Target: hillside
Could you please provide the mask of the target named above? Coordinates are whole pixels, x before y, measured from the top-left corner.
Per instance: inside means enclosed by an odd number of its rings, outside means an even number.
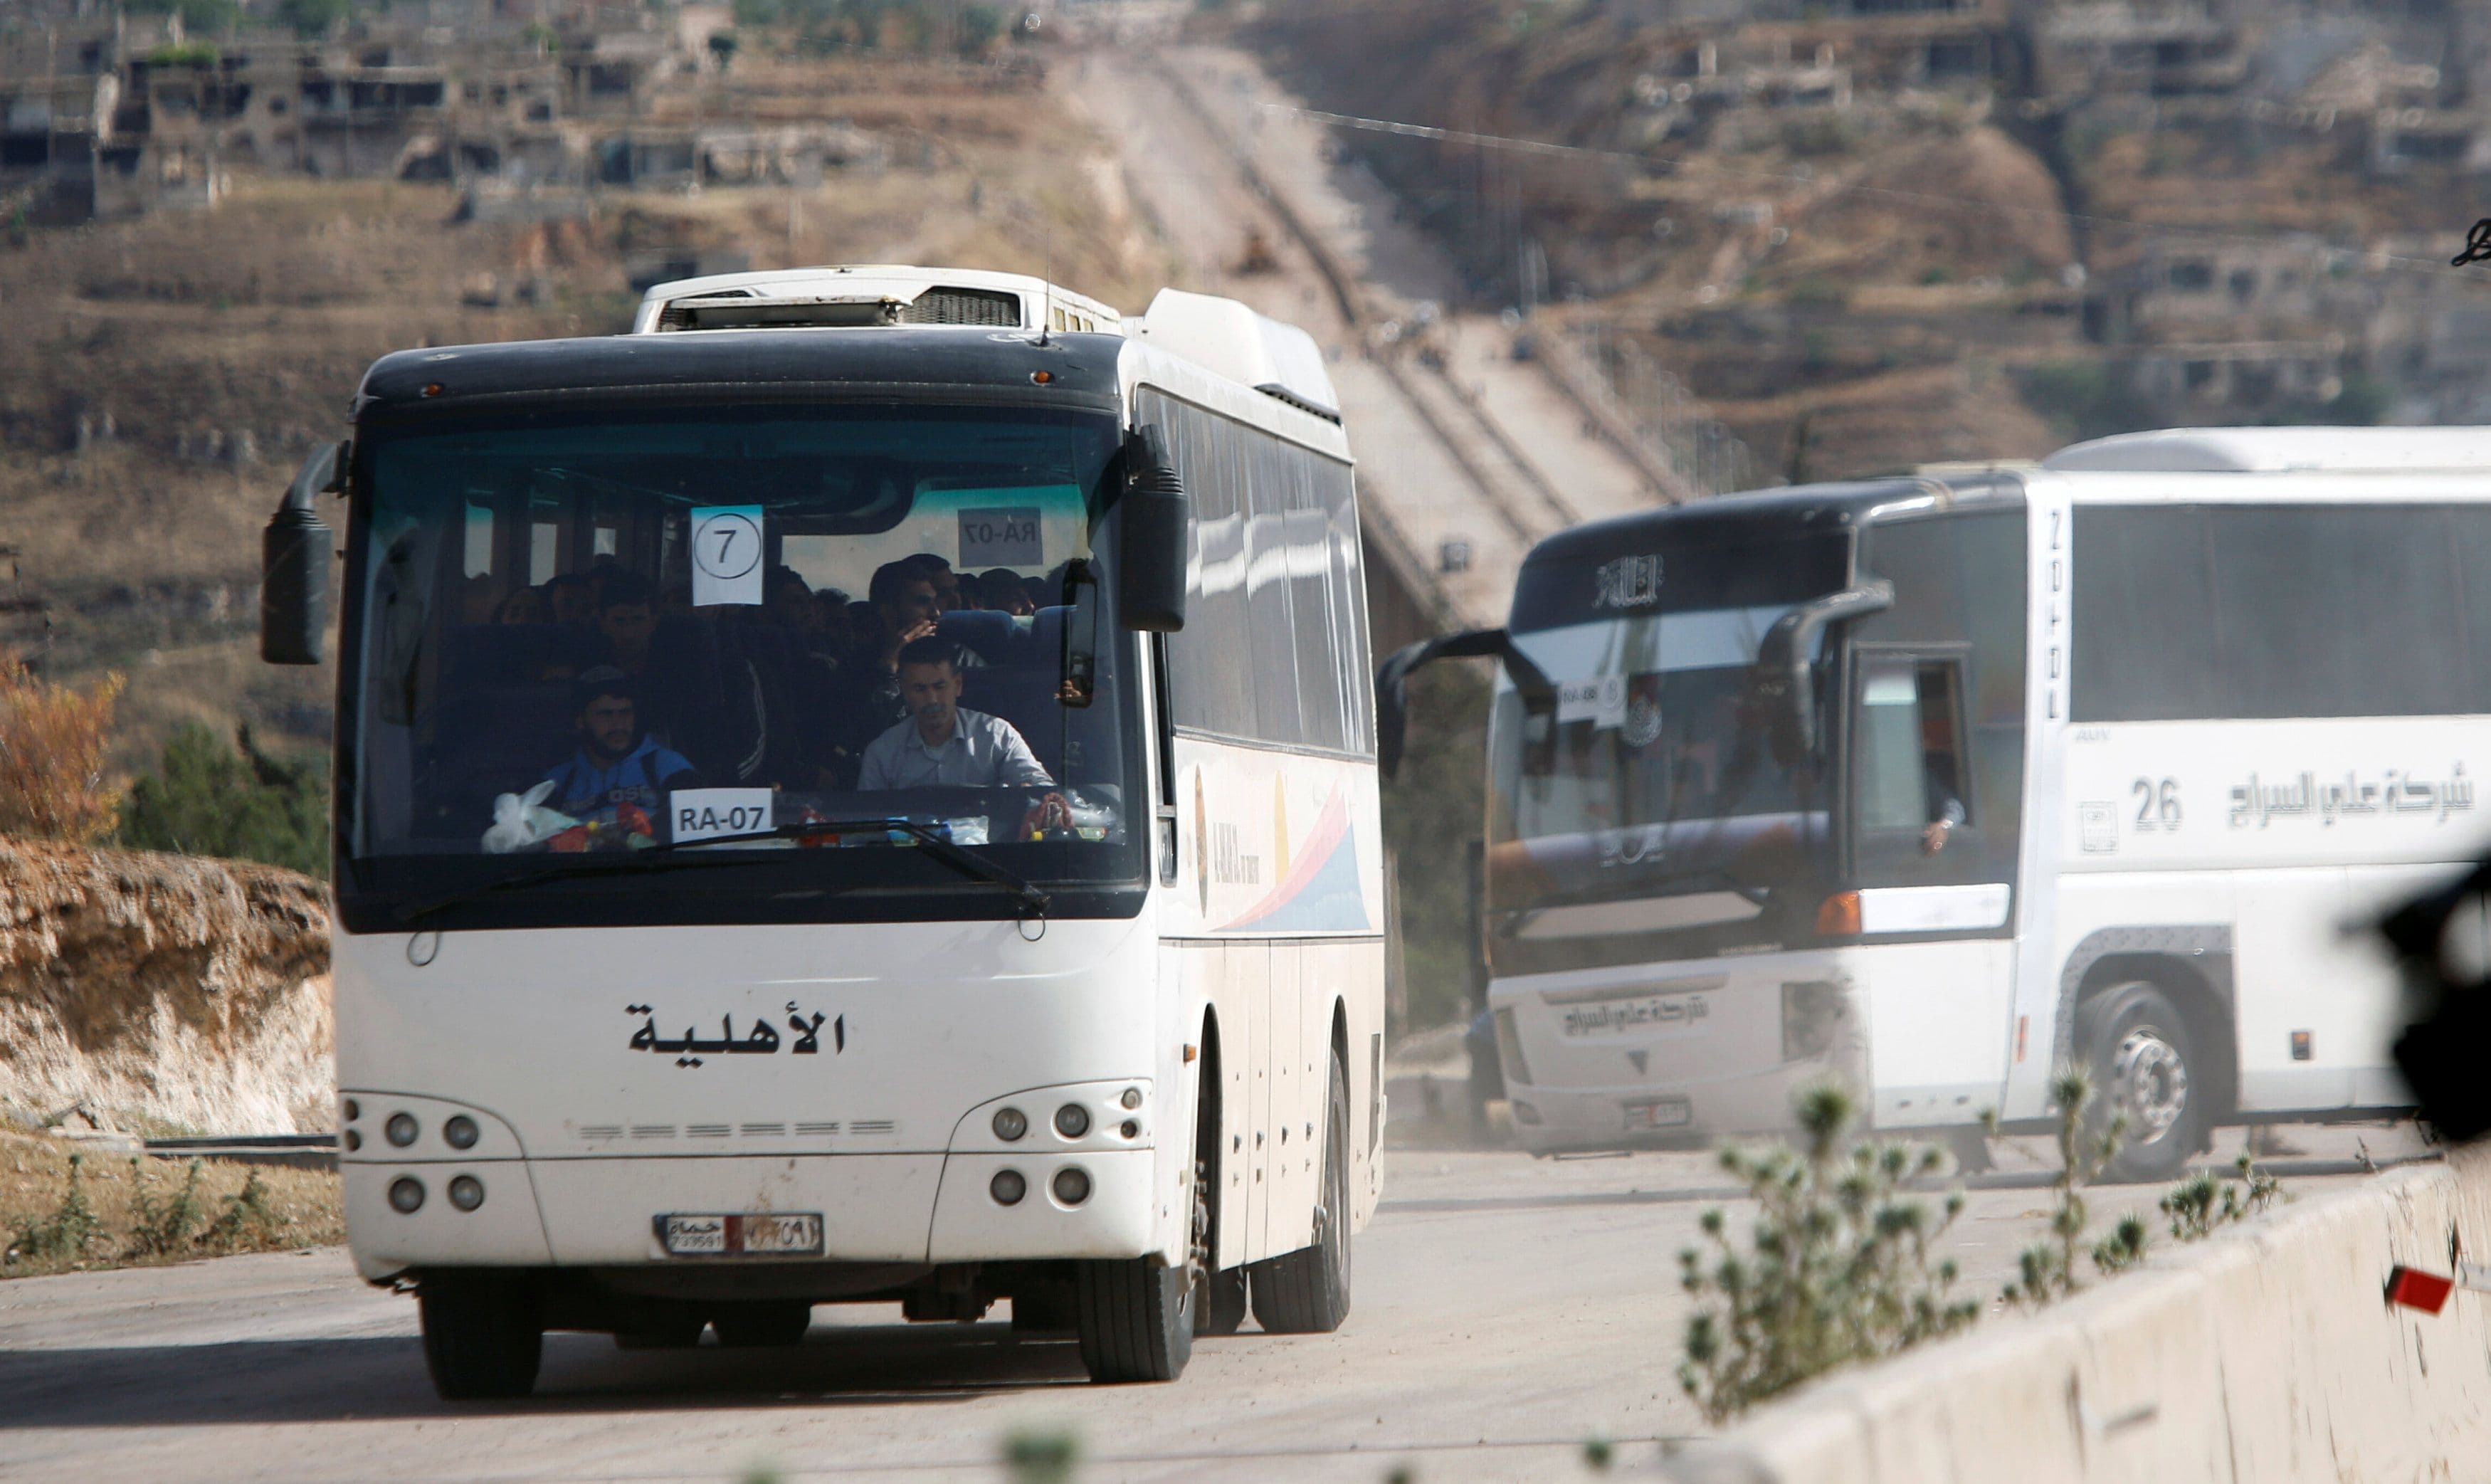
[[[140,1132],[272,1133],[325,1130],[334,1126],[327,906],[317,883],[273,868],[194,858],[73,848],[0,837],[0,1122],[36,1123],[74,1105],[107,1126]]]
[[[2448,268],[2491,149],[2491,95],[2475,88],[2474,38],[2491,13],[2474,0],[2424,8],[2096,4],[1708,4],[1698,0],[1272,0],[1199,25],[1254,48],[1319,108],[1457,133],[1444,138],[1343,127],[1335,134],[1464,265],[1471,308],[1524,307],[1596,352],[1656,422],[1687,419],[1644,364],[1664,368],[1749,448],[1758,477],[1846,475],[1938,459],[2031,457],[2072,438],[2172,422],[2463,422],[2491,416],[2491,358],[2471,348],[2491,306],[2491,279]],[[2156,49],[2158,24],[2202,40]]]
[[[835,261],[935,261],[1055,274],[1111,302],[1138,303],[1157,280],[1149,244],[1124,211],[1119,179],[1097,141],[1068,129],[1044,68],[889,57],[753,57],[688,99],[659,96],[651,106],[656,124],[693,108],[708,120],[832,130],[847,155],[815,184],[700,184],[670,189],[467,188],[450,181],[336,179],[236,167],[213,210],[159,209],[139,218],[0,234],[0,298],[11,329],[0,336],[0,545],[16,548],[17,594],[47,605],[47,615],[0,620],[0,644],[18,643],[50,674],[70,679],[111,666],[130,673],[119,764],[141,766],[179,720],[202,719],[225,736],[236,718],[300,747],[327,741],[327,674],[261,667],[251,648],[259,529],[308,445],[340,435],[345,405],[366,364],[396,347],[615,332],[625,326],[640,281],[699,269]]]

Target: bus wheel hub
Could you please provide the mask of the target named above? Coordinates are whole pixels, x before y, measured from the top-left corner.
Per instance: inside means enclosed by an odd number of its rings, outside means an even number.
[[[2188,1080],[2185,1064],[2176,1048],[2152,1028],[2138,1028],[2123,1039],[2112,1066],[2116,1103],[2129,1115],[2132,1136],[2138,1143],[2152,1143],[2166,1135],[2180,1118],[2185,1104]]]

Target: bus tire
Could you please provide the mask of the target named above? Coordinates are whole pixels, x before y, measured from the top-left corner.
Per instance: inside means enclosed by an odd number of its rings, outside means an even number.
[[[721,1348],[776,1348],[801,1345],[811,1328],[812,1306],[802,1299],[745,1301],[721,1305],[710,1315],[710,1324],[717,1331]]]
[[[1175,1381],[1189,1359],[1194,1328],[1194,1291],[1190,1266],[1172,1266],[1156,1258],[1078,1263],[1076,1278],[1076,1328],[1079,1353],[1093,1382],[1111,1383]]]
[[[1336,1330],[1349,1311],[1351,1254],[1347,1075],[1337,1052],[1332,1056],[1321,1195],[1314,1221],[1315,1240],[1308,1246],[1251,1266],[1250,1273],[1251,1308],[1263,1330],[1274,1333],[1316,1333]]]
[[[2183,1011],[2157,984],[2141,979],[2112,986],[2086,1002],[2078,1011],[2079,1044],[2084,1048],[2095,1093],[2085,1121],[2090,1141],[2100,1139],[2116,1117],[2125,1116],[2117,1149],[2096,1178],[2105,1182],[2139,1183],[2165,1181],[2176,1176],[2204,1141],[2208,1097],[2193,1033]]]
[[[444,1401],[524,1398],[533,1389],[541,1364],[543,1328],[540,1295],[524,1274],[487,1271],[454,1271],[425,1275],[419,1282],[418,1294],[424,1353],[437,1393]]]

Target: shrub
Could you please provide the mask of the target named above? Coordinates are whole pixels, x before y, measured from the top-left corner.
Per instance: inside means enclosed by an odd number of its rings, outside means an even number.
[[[268,1190],[255,1168],[248,1173],[242,1189],[225,1198],[225,1208],[199,1237],[200,1244],[220,1250],[234,1250],[252,1238],[264,1244],[277,1228],[286,1223],[269,1204]]]
[[[82,1156],[73,1153],[69,1156],[65,1191],[61,1202],[50,1216],[30,1224],[16,1234],[12,1244],[15,1250],[36,1259],[83,1256],[102,1227],[86,1198],[82,1183]]]
[[[2244,1151],[2237,1160],[2235,1177],[2220,1177],[2205,1172],[2178,1184],[2158,1202],[2174,1239],[2183,1242],[2201,1240],[2224,1225],[2240,1222],[2261,1212],[2281,1194],[2277,1178],[2256,1168],[2252,1157]]]
[[[163,1256],[179,1251],[189,1240],[202,1214],[199,1188],[203,1163],[195,1158],[190,1161],[184,1181],[170,1200],[160,1205],[147,1183],[141,1160],[132,1159],[132,1228],[129,1251],[131,1257]]]
[[[1700,1221],[1712,1253],[1682,1251],[1683,1286],[1706,1306],[1688,1322],[1680,1382],[1716,1426],[1750,1406],[1844,1363],[1882,1356],[1968,1325],[1978,1318],[1978,1304],[1950,1297],[1957,1267],[1951,1261],[1932,1261],[1931,1249],[1963,1209],[1961,1193],[1950,1194],[1934,1223],[1925,1206],[1901,1196],[1905,1180],[1937,1173],[1944,1161],[1937,1149],[1847,1140],[1855,1113],[1848,1093],[1829,1085],[1802,1092],[1797,1109],[1806,1146],[1799,1151],[1781,1146],[1760,1153],[1724,1149],[1721,1166],[1747,1187],[1760,1208],[1747,1252],[1733,1246],[1721,1209],[1708,1210]]]
[[[84,692],[39,679],[15,654],[0,652],[0,832],[95,843],[112,832],[121,797],[104,779],[103,765],[122,676],[109,673]]]
[[[329,858],[326,770],[321,760],[280,760],[258,747],[248,725],[237,728],[235,747],[229,747],[205,727],[192,722],[178,729],[163,748],[158,771],[133,785],[121,820],[120,842],[137,848],[258,861],[325,877]]]
[[[2049,1229],[2054,1241],[2036,1244],[2020,1254],[2020,1278],[2007,1286],[2002,1296],[2008,1302],[2035,1308],[2070,1295],[2083,1286],[2076,1273],[2076,1262],[2089,1213],[2078,1187],[2093,1180],[2117,1151],[2125,1130],[2125,1114],[2115,1116],[2095,1132],[2086,1117],[2094,1093],[2088,1077],[2081,1069],[2063,1069],[2051,1086],[2059,1116],[2058,1142],[2061,1161]],[[2123,1221],[2111,1238],[2095,1245],[2091,1254],[2097,1267],[2105,1273],[2121,1271],[2142,1261],[2147,1237],[2142,1219],[2131,1216]]]

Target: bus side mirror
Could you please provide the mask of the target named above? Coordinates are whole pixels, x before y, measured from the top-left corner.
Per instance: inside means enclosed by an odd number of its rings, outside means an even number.
[[[1870,616],[1891,607],[1895,597],[1890,582],[1874,578],[1856,587],[1828,595],[1799,605],[1776,621],[1759,644],[1754,679],[1755,697],[1769,709],[1772,751],[1776,762],[1787,768],[1815,750],[1819,739],[1814,698],[1813,668],[1818,636],[1829,624]]]
[[[1404,752],[1407,721],[1407,681],[1413,671],[1443,658],[1496,656],[1504,660],[1519,685],[1546,684],[1537,668],[1512,648],[1506,628],[1466,631],[1423,641],[1394,652],[1379,668],[1376,679],[1377,762],[1382,778],[1393,779]]]
[[[342,443],[317,446],[303,465],[279,508],[264,530],[260,653],[264,662],[309,666],[322,662],[328,613],[328,590],[333,549],[331,529],[319,519],[313,503],[316,494],[342,488]]]
[[[1119,541],[1118,606],[1122,626],[1131,630],[1169,633],[1184,629],[1191,522],[1189,499],[1169,453],[1163,429],[1149,423],[1134,431],[1125,448],[1126,484],[1118,503]]]

